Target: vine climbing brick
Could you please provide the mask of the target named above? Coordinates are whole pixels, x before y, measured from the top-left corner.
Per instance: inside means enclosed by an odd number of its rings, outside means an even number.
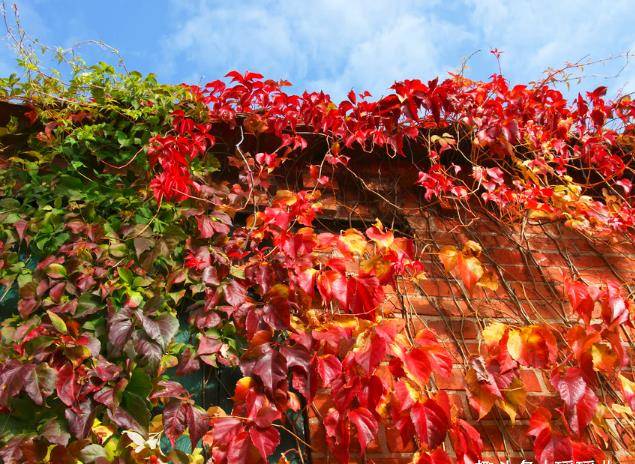
[[[527,435],[531,413],[540,406],[555,410],[559,405],[559,398],[550,382],[549,373],[540,369],[522,368],[519,373],[527,394],[527,410],[520,415],[514,428],[509,428],[503,418],[493,410],[481,420],[470,406],[465,384],[469,358],[479,354],[479,338],[483,328],[495,321],[510,324],[545,323],[555,328],[575,324],[576,317],[572,312],[563,284],[564,277],[573,275],[590,284],[600,285],[609,278],[614,279],[633,291],[635,283],[635,245],[626,237],[597,240],[570,229],[557,222],[521,226],[517,225],[506,226],[482,213],[466,222],[453,215],[423,208],[415,199],[403,203],[401,212],[425,264],[426,278],[419,288],[406,279],[397,283],[397,288],[387,294],[381,309],[388,317],[402,317],[403,306],[418,327],[432,328],[453,357],[453,368],[448,376],[436,377],[437,387],[448,392],[452,406],[467,416],[481,434],[484,443],[483,462],[502,463],[530,462],[535,459],[532,442]],[[486,262],[497,268],[506,286],[500,285],[496,291],[478,288],[470,296],[466,294],[460,279],[449,277],[438,257],[439,250],[446,245],[460,246],[470,239],[478,243],[487,251]],[[417,448],[414,441],[403,441],[398,431],[389,425],[384,425],[367,449],[366,462],[410,464]],[[313,463],[332,463],[318,414],[310,413],[311,438],[314,449]],[[340,207],[340,213],[355,209],[358,218],[370,224],[378,213],[375,202],[364,205],[349,191],[355,200]],[[327,392],[315,399],[315,409],[323,414],[333,405]],[[624,463],[635,462],[635,458],[629,450],[618,450],[613,458],[615,462]],[[614,434],[620,434],[619,422],[607,411],[606,418]],[[625,341],[623,347],[631,354],[635,354],[632,344]],[[379,170],[382,166],[369,164],[364,168],[371,172]],[[329,222],[337,213],[336,207],[323,220]],[[631,378],[635,378],[631,367],[623,372]],[[384,168],[386,179],[393,179],[392,173]],[[349,462],[363,462],[358,454]],[[341,195],[342,188],[336,185],[335,189]],[[451,449],[449,440],[445,445]]]

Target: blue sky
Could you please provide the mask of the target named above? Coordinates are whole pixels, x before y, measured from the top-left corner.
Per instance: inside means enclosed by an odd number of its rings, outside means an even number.
[[[120,50],[129,69],[156,73],[163,81],[201,83],[218,78],[231,69],[259,71],[268,77],[289,79],[297,89],[323,89],[339,99],[352,88],[359,90],[368,89],[376,96],[381,96],[393,81],[408,78],[428,79],[457,69],[466,57],[476,52],[469,61],[466,75],[482,80],[498,70],[496,60],[488,51],[494,47],[502,51],[501,62],[503,73],[514,83],[540,79],[544,70],[582,59],[597,60],[635,50],[635,29],[632,25],[635,0],[550,0],[517,1],[487,0],[425,1],[411,0],[220,0],[214,1],[156,0],[17,0],[25,30],[46,44],[67,47],[87,39],[102,40]],[[585,68],[583,84],[574,84],[571,93],[601,84],[610,86],[612,94],[635,91],[635,56],[618,77],[613,76],[624,64],[624,58]],[[12,52],[5,46],[0,49],[0,73],[5,74],[14,68]],[[87,47],[82,53],[92,61],[109,57],[94,47]]]

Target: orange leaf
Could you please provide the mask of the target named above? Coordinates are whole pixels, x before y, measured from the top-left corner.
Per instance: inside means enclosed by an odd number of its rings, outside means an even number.
[[[557,352],[556,339],[550,330],[543,326],[533,325],[520,328],[517,330],[510,330],[507,343],[507,348],[511,357],[522,365],[529,367],[539,368],[543,368],[547,367],[555,362],[557,357]]]
[[[455,246],[448,245],[442,248],[439,253],[439,257],[445,268],[447,272],[451,272],[455,268],[457,264],[457,259],[459,252]]]
[[[366,235],[373,241],[382,248],[390,248],[394,240],[394,236],[392,231],[384,231],[384,228],[381,222],[377,219],[375,225],[371,227],[366,230]]]
[[[457,270],[467,290],[471,292],[474,286],[481,278],[484,272],[480,261],[475,257],[466,257],[462,254],[458,254],[457,259]]]

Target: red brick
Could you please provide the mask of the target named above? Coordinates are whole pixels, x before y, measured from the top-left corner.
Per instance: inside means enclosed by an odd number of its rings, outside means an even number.
[[[412,305],[413,309],[417,314],[425,316],[439,316],[439,310],[435,305],[431,304],[429,300],[425,298],[409,298],[408,302]]]
[[[483,441],[484,450],[489,451],[501,451],[505,450],[503,438],[502,433],[505,429],[503,425],[501,424],[500,428],[493,424],[479,424],[478,428],[481,433],[481,437]]]
[[[431,296],[446,296],[459,295],[460,291],[456,288],[453,290],[451,286],[446,281],[425,279],[421,285],[426,295]]]
[[[573,262],[576,267],[585,268],[599,268],[606,267],[606,262],[601,256],[597,255],[581,255],[575,256],[571,257]]]
[[[509,247],[511,248],[495,248],[487,250],[489,254],[496,263],[500,265],[510,265],[523,264],[524,262],[522,257],[522,253],[516,249]]]

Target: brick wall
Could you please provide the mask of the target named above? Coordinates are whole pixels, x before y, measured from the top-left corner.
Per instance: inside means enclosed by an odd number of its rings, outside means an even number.
[[[558,403],[545,372],[526,368],[520,373],[528,394],[527,402],[528,411],[519,415],[515,427],[510,427],[508,418],[496,407],[479,422],[469,405],[464,378],[467,359],[478,353],[479,333],[482,328],[496,320],[509,324],[526,325],[533,323],[546,323],[555,328],[561,328],[573,320],[570,307],[564,296],[562,285],[564,276],[577,277],[589,284],[600,284],[612,279],[619,281],[631,292],[635,287],[635,248],[632,241],[626,237],[609,241],[596,238],[588,238],[558,223],[506,226],[482,213],[462,220],[452,215],[443,218],[441,209],[422,209],[416,193],[402,191],[403,202],[399,214],[401,223],[394,228],[414,237],[420,255],[426,266],[427,278],[419,288],[410,282],[401,281],[393,292],[389,294],[383,306],[385,314],[400,318],[405,310],[416,324],[434,329],[454,357],[455,363],[451,378],[436,378],[438,388],[447,391],[453,404],[482,434],[485,449],[483,460],[514,463],[533,459],[531,439],[526,436],[529,415],[537,406],[545,406],[553,411]],[[497,292],[477,287],[470,296],[458,280],[446,272],[438,258],[438,250],[445,245],[454,245],[460,248],[468,239],[477,242],[483,247],[482,262],[496,273],[500,284]],[[365,462],[359,455],[353,455],[350,462],[409,463],[416,448],[413,443],[403,443],[398,433],[389,427],[380,431],[379,439],[368,448]],[[342,194],[341,185],[334,188],[334,195],[326,195],[324,204],[332,216],[347,217],[370,223],[383,212],[377,201],[353,201],[350,195]],[[318,396],[310,421],[314,464],[337,462],[329,456],[319,424],[321,415],[329,409],[329,396]],[[635,458],[618,443],[610,462],[635,463]],[[608,420],[617,435],[622,434],[610,414]],[[452,454],[449,440],[445,448]],[[632,353],[630,344],[624,348]]]

